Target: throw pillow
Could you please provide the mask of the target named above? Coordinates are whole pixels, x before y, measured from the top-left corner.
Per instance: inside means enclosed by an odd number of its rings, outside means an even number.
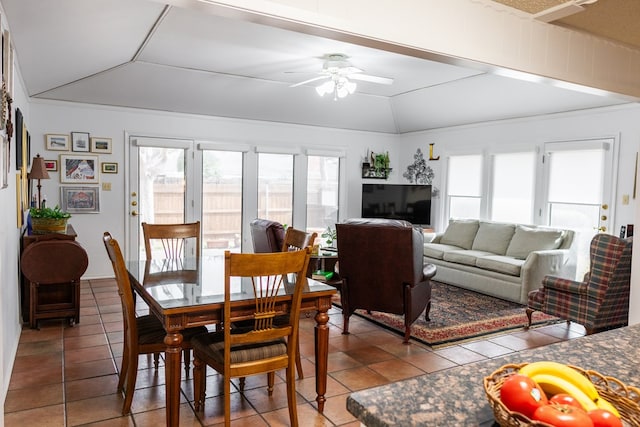
[[[473,250],[490,252],[499,255],[504,255],[514,234],[515,228],[514,224],[493,223],[485,222],[480,222],[478,231],[473,242],[472,248]]]
[[[557,230],[525,227],[518,224],[516,227],[515,233],[506,251],[505,255],[520,259],[525,259],[531,251],[540,250],[547,250],[556,249],[561,245],[563,237],[563,231]]]
[[[456,246],[466,249],[471,249],[475,237],[478,230],[479,224],[479,220],[451,220],[451,221],[441,238],[440,243]]]

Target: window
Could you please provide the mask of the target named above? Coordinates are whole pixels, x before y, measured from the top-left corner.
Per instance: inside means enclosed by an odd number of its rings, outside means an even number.
[[[205,253],[215,250],[229,250],[235,252],[241,252],[242,214],[243,152],[204,150],[203,155],[202,186],[202,219],[201,224],[203,249]]]
[[[493,156],[492,193],[490,218],[495,221],[512,222],[529,224],[533,222],[533,209],[535,181],[535,163],[536,157],[534,152],[523,152],[521,153],[513,153],[497,154]]]
[[[482,155],[466,155],[464,156],[453,156],[449,158],[448,167],[448,209],[450,218],[480,218],[481,209],[482,167]]]
[[[291,225],[293,218],[293,164],[294,156],[291,154],[282,154],[258,153],[258,217],[277,221],[283,224]]]
[[[306,223],[308,232],[317,232],[319,237],[324,232],[329,225],[333,229],[338,220],[339,170],[339,157],[309,155],[307,159],[307,211]]]

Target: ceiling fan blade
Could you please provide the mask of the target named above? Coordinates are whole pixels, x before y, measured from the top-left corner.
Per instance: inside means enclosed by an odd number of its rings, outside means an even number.
[[[348,75],[349,80],[350,79],[364,81],[381,84],[390,85],[394,82],[392,78],[381,77],[369,75],[358,73]]]
[[[293,84],[289,86],[291,88],[296,87],[315,81],[328,78],[329,76],[324,75],[322,76],[315,77],[298,83]]]

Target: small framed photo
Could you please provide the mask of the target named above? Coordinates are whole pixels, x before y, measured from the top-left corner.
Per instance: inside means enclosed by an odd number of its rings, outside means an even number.
[[[62,210],[72,213],[99,213],[99,187],[78,187],[62,186],[61,190]]]
[[[99,183],[98,165],[98,156],[88,155],[71,155],[60,155],[60,181],[63,183],[74,183],[79,184]]]
[[[102,164],[101,162],[102,173],[118,174],[118,165],[117,163],[107,162],[103,162]]]
[[[109,154],[107,153],[112,153],[112,138],[91,137],[90,142],[91,152],[102,153]]]
[[[57,172],[58,170],[58,160],[44,160],[46,170],[49,171],[53,172]]]
[[[77,152],[90,152],[90,146],[89,133],[83,132],[72,132],[71,135],[72,151]]]
[[[65,134],[45,134],[46,142],[46,149],[56,151],[70,151],[70,142],[69,135]]]

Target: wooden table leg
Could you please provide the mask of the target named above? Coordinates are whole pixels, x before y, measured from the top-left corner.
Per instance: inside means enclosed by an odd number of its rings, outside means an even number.
[[[180,385],[181,377],[181,357],[182,353],[181,344],[183,340],[183,336],[178,332],[168,333],[163,341],[167,346],[165,353],[166,409],[166,418],[167,426],[175,427],[179,426]]]
[[[320,304],[315,318],[316,322],[314,333],[315,337],[316,385],[316,389],[317,395],[316,400],[318,404],[318,410],[321,414],[324,409],[324,405],[326,400],[325,396],[327,384],[328,351],[329,335],[329,328],[327,324],[329,319],[327,312],[330,306],[330,297],[327,304]]]

